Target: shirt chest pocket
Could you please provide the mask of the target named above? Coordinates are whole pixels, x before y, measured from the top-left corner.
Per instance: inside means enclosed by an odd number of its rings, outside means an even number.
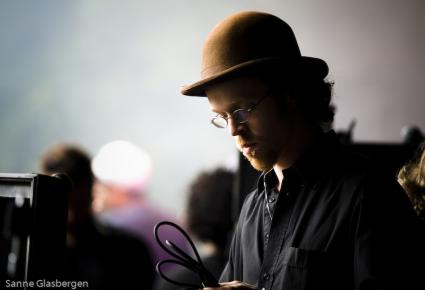
[[[277,278],[277,287],[272,289],[310,290],[308,289],[329,289],[330,270],[329,263],[330,263],[329,258],[325,252],[301,249],[300,248],[290,247],[285,253],[283,257],[283,269],[281,279]],[[279,277],[278,272],[276,277]]]

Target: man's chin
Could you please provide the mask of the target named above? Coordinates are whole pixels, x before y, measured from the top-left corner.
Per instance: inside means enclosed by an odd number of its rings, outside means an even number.
[[[273,166],[274,165],[270,162],[265,162],[255,157],[249,156],[245,156],[248,160],[253,168],[257,170],[258,171],[266,171],[270,170]]]

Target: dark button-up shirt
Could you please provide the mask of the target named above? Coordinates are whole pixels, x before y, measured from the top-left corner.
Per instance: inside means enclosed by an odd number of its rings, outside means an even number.
[[[332,132],[320,137],[318,142],[313,146],[291,167],[283,171],[284,179],[279,193],[275,190],[278,180],[273,170],[260,177],[257,189],[248,195],[242,208],[230,249],[229,259],[220,279],[222,282],[226,281],[239,280],[266,289],[300,290],[311,289],[341,290],[360,289],[412,289],[417,286],[422,289],[415,280],[415,273],[419,272],[413,265],[415,257],[419,257],[417,243],[417,219],[406,195],[398,185],[393,177],[380,173],[386,170],[373,166],[366,158],[346,151],[338,144],[335,134]]]

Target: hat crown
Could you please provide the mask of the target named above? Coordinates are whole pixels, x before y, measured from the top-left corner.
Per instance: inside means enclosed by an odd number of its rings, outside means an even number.
[[[181,93],[190,96],[206,96],[206,88],[226,78],[235,77],[247,72],[251,73],[258,69],[270,69],[270,72],[286,75],[290,73],[301,74],[323,79],[328,73],[328,65],[321,59],[301,55],[294,33],[288,24],[276,16],[262,12],[248,11],[233,14],[217,24],[209,34],[204,44],[201,71],[201,80],[181,88]]]
[[[234,66],[251,61],[268,58],[278,58],[293,61],[301,57],[301,55],[295,36],[290,26],[286,22],[275,16],[270,14],[259,12],[249,11],[234,14],[226,18],[215,26],[206,39],[203,50],[201,74],[203,78],[208,77]]]

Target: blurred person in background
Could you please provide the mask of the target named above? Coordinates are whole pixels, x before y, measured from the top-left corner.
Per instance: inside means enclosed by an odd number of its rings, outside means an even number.
[[[168,254],[163,251],[157,243],[153,234],[153,228],[158,222],[166,220],[176,222],[176,218],[150,202],[147,195],[148,187],[152,171],[152,162],[150,157],[146,152],[136,145],[130,142],[122,140],[117,140],[108,143],[101,147],[99,151],[93,159],[92,164],[92,168],[96,179],[94,187],[94,196],[93,207],[98,219],[105,223],[110,224],[135,235],[147,242],[154,264],[160,260],[168,258]],[[172,230],[168,227],[161,232],[163,237],[174,241],[183,249],[187,249],[187,244],[181,235],[176,236]],[[167,265],[163,268],[169,268],[173,265]]]
[[[77,146],[65,144],[57,144],[46,151],[40,158],[39,169],[41,173],[50,175],[56,173],[63,173],[70,177],[73,183],[73,189],[69,196],[68,211],[67,245],[65,278],[70,281],[87,281],[90,289],[150,289],[153,281],[154,269],[146,245],[138,239],[122,231],[95,221],[91,208],[92,198],[93,174],[91,170],[91,161],[89,155],[83,150]]]
[[[398,174],[398,181],[405,190],[410,199],[417,214],[425,224],[425,141],[418,148],[417,157],[402,167]]]
[[[219,168],[214,170],[203,172],[196,177],[190,185],[186,203],[184,222],[188,230],[188,234],[192,237],[199,252],[203,263],[208,270],[218,279],[225,265],[229,238],[233,226],[231,213],[232,205],[232,192],[234,177],[232,172],[222,168]],[[174,280],[197,285],[202,285],[199,277],[192,272],[183,267],[178,266],[166,275]],[[171,290],[177,287],[158,277],[154,290]]]
[[[421,219],[421,224],[419,227],[419,244],[425,247],[425,140],[418,147],[415,157],[411,161],[406,163],[400,170],[397,177],[398,181],[405,191],[409,198],[417,215]],[[423,263],[425,260],[425,256],[423,252],[419,252],[420,259]],[[424,271],[424,266],[418,265],[422,270],[422,274]],[[425,282],[421,285],[425,288]]]

